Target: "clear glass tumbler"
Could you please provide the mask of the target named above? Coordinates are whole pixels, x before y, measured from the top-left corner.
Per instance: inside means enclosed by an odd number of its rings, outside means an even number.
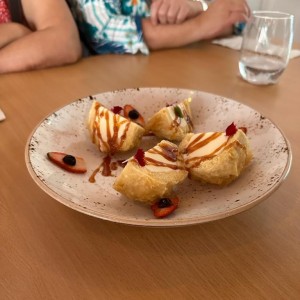
[[[239,64],[239,68],[242,78],[251,83],[261,85],[274,84],[286,68],[289,61],[289,57],[293,42],[294,22],[294,16],[288,13],[272,11],[254,11],[251,18],[248,23],[247,23],[243,33],[243,39],[240,56]]]

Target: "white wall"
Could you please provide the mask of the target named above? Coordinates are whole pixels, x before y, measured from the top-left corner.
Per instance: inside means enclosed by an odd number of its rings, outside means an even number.
[[[295,42],[300,43],[300,0],[248,0],[248,3],[252,10],[256,10],[260,9],[265,10],[274,10],[281,11],[293,14],[295,17],[295,23],[294,30],[295,28],[294,40]]]
[[[263,0],[249,0],[247,1],[249,5],[252,10],[257,10],[261,9],[262,4]]]

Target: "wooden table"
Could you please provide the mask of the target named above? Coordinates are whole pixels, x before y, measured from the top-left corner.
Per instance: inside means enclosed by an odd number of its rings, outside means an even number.
[[[0,299],[208,299],[300,299],[300,148],[299,121],[300,59],[293,59],[277,85],[263,87],[251,85],[239,79],[237,65],[238,55],[236,51],[204,43],[190,48],[157,52],[147,56],[122,56],[108,55],[88,58],[75,65],[41,71],[4,75],[0,76],[0,105],[7,117],[0,127]],[[57,202],[40,189],[31,178],[25,166],[24,150],[27,139],[36,124],[52,111],[82,96],[128,87],[175,87],[195,89],[225,96],[251,106],[275,122],[283,131],[291,143],[293,151],[293,165],[289,176],[279,189],[266,200],[253,208],[237,215],[214,222],[191,226],[172,228],[147,228],[124,225],[101,220],[75,211]]]

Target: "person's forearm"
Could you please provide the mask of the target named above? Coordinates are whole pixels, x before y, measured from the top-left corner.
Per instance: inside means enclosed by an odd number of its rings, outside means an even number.
[[[207,10],[194,17],[187,20],[181,24],[167,25],[153,25],[150,21],[150,19],[143,19],[142,23],[143,31],[143,36],[146,43],[151,50],[163,49],[164,48],[185,46],[191,43],[228,35],[232,32],[233,25],[239,22],[247,22],[250,15],[250,10],[245,0],[238,0],[234,1],[230,0],[214,0]]]
[[[143,34],[144,39],[150,50],[155,50],[167,48],[178,47],[184,46],[207,38],[209,37],[206,33],[206,27],[198,17],[196,17],[188,20],[181,24],[163,25],[152,25],[152,24],[149,18],[142,20]]]
[[[18,23],[11,22],[9,23],[1,24],[0,27],[0,49],[12,42],[32,32],[31,31],[31,30],[23,25]]]
[[[77,33],[71,31],[66,34],[73,35],[72,38],[65,39],[66,33],[61,32],[65,29],[49,27],[43,30],[34,32],[12,42],[0,50],[0,73],[4,73],[44,68],[72,63],[78,60],[81,55],[81,45]]]

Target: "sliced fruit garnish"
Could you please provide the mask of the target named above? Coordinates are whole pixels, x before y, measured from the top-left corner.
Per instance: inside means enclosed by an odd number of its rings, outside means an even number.
[[[134,156],[135,160],[136,159],[140,166],[143,166],[141,167],[145,166],[146,162],[145,164],[145,158],[144,160],[145,154],[144,150],[139,148]]]
[[[84,173],[87,171],[86,166],[86,164],[83,158],[64,153],[60,152],[48,152],[47,155],[48,159],[52,162],[65,170],[66,170],[73,173]]]
[[[178,197],[174,197],[172,198],[162,198],[152,205],[151,204],[151,208],[153,212],[155,217],[159,218],[163,218],[169,215],[175,210],[178,208],[179,203],[179,199]]]
[[[133,106],[129,105],[125,105],[124,108],[124,117],[134,122],[143,127],[145,126],[145,122],[143,117],[142,116]]]
[[[233,121],[226,129],[226,136],[232,136],[236,133],[238,129],[236,125],[235,125]]]

